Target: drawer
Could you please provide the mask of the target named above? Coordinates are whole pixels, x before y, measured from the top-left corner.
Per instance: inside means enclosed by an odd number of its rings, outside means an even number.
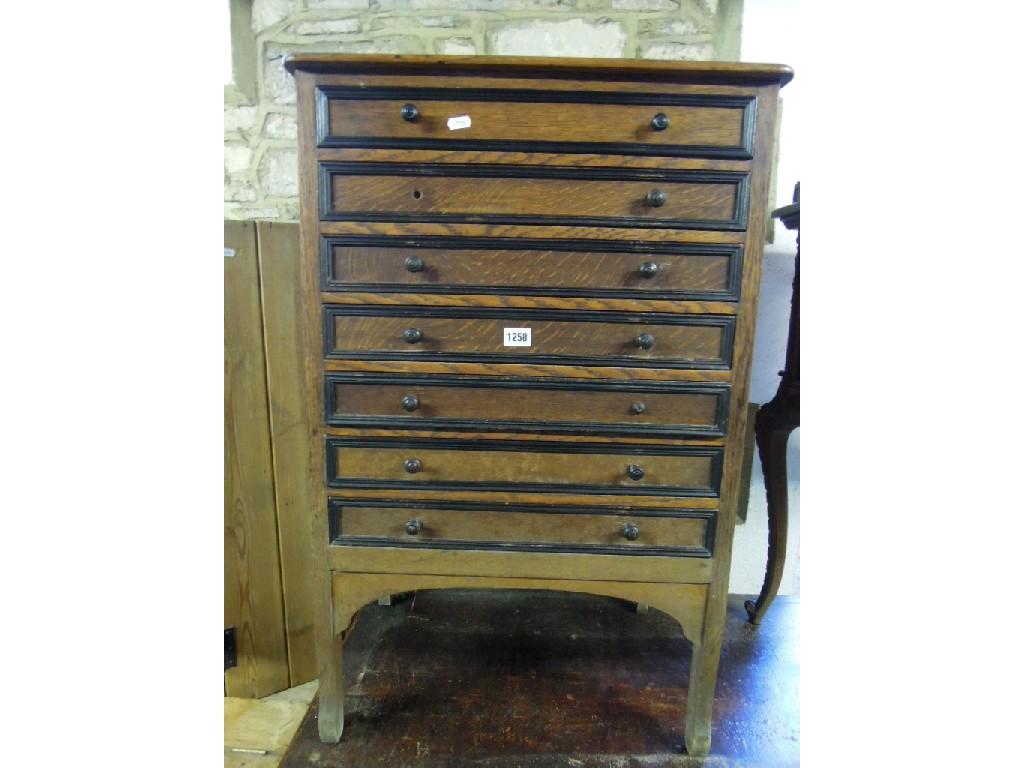
[[[325,355],[329,358],[500,362],[517,361],[605,366],[616,365],[682,368],[727,369],[731,363],[735,317],[722,315],[677,315],[650,313],[594,312],[460,308],[456,309],[408,307],[329,306],[324,308],[325,334]]]
[[[322,288],[327,291],[367,290],[430,293],[513,293],[518,295],[591,296],[600,297],[738,301],[742,267],[741,244],[701,244],[563,240],[418,237],[325,236],[321,238]]]
[[[547,506],[514,506],[448,502],[409,502],[385,500],[347,500],[332,498],[329,502],[330,538],[333,545],[552,552],[585,552],[592,553],[710,557],[713,548],[714,512],[709,510],[647,509],[641,510],[595,510],[591,508]]]
[[[321,220],[567,224],[591,226],[741,230],[747,225],[748,173],[711,171],[678,171],[623,168],[452,164],[324,163],[320,165]]]
[[[722,449],[674,446],[641,447],[587,444],[546,443],[537,441],[474,441],[411,439],[399,440],[328,437],[326,441],[327,481],[330,487],[365,487],[547,491],[556,492],[627,493],[631,495],[660,495],[717,497],[721,482]]]
[[[428,428],[481,431],[525,431],[545,433],[595,433],[678,436],[720,437],[725,434],[729,386],[708,384],[563,381],[436,375],[427,377],[417,376],[329,372],[325,374],[326,424],[334,426],[373,426],[404,429]]]
[[[362,88],[321,86],[318,90],[318,146],[325,147],[423,148],[536,151],[540,152],[691,156],[750,159],[753,153],[755,97],[706,94],[672,94],[548,91],[530,89]]]

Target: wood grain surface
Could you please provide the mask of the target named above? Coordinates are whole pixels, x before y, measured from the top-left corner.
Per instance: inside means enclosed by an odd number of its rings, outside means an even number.
[[[375,174],[365,173],[357,175],[330,174],[329,210],[336,214],[436,215],[446,217],[498,216],[620,219],[626,227],[634,220],[690,220],[706,222],[731,222],[737,215],[738,183],[728,181],[700,183],[658,180],[641,181],[564,178],[530,178],[493,176],[392,175],[382,163]],[[665,193],[665,201],[659,208],[648,204],[646,196],[657,191]]]
[[[661,146],[735,147],[741,143],[743,111],[736,108],[618,104],[519,102],[423,99],[412,91],[407,98],[363,100],[345,98],[329,99],[329,137],[382,137],[415,139],[533,141],[603,143],[642,143]],[[410,102],[418,109],[418,117],[411,122],[402,118],[401,109]],[[468,115],[471,123],[467,128],[449,128],[448,119]],[[656,113],[668,117],[668,127],[656,131],[651,124]]]
[[[726,450],[722,489],[722,504],[718,524],[716,555],[708,597],[704,637],[699,650],[694,650],[686,724],[686,743],[689,754],[706,755],[710,749],[712,710],[724,629],[737,499],[740,494],[739,484],[744,456],[744,440],[757,310],[758,291],[761,275],[763,246],[768,218],[767,202],[778,88],[763,87],[759,96],[755,152],[755,166],[751,179],[751,198],[762,202],[751,217],[746,248],[743,282],[748,289],[744,293],[737,322],[733,364],[735,375],[730,412],[733,416]]]
[[[589,152],[549,152],[523,151],[524,147],[501,149],[478,149],[457,145],[439,149],[416,147],[399,149],[375,147],[320,147],[317,151],[317,159],[322,162],[363,162],[438,163],[581,167],[604,167],[647,168],[667,170],[702,170],[748,172],[752,165],[750,160],[697,157],[676,157],[611,154],[596,154]]]
[[[541,440],[551,443],[576,443],[583,438],[574,424],[561,431],[567,425],[556,423],[537,425],[511,423],[507,428],[504,424],[496,425],[493,432],[486,423],[457,428],[451,425],[435,426],[431,423],[417,424],[374,425],[370,423],[361,423],[357,425],[329,426],[324,429],[325,435],[340,437],[424,438],[480,441],[482,448],[490,441],[525,440]],[[658,432],[653,428],[661,425],[648,426],[635,433],[627,433],[624,425],[604,425],[594,421],[588,423],[585,438],[591,444],[618,444],[624,446],[693,446],[700,447],[725,445],[727,437],[705,435],[671,436],[672,431]]]
[[[588,84],[622,88],[618,81],[630,79],[640,82],[677,83],[753,84],[783,86],[793,78],[791,67],[776,64],[706,61],[667,61],[560,57],[492,56],[442,56],[406,54],[386,55],[303,53],[286,55],[284,65],[288,71],[319,73],[324,80],[332,73],[372,74],[374,82],[389,76],[402,78],[417,75],[436,84],[436,76],[458,78],[459,83],[476,73],[508,80],[517,76],[531,78],[530,84],[542,83],[546,86],[575,77],[583,77]]]
[[[690,95],[723,95],[745,97],[756,95],[758,85],[755,81],[739,82],[701,82],[698,78],[658,77],[656,72],[648,71],[638,75],[626,73],[624,77],[604,79],[592,73],[551,72],[549,77],[521,77],[511,73],[491,73],[467,70],[460,71],[452,67],[443,67],[435,73],[398,74],[382,71],[373,74],[371,80],[364,74],[346,73],[339,69],[317,73],[315,77],[317,86],[358,86],[362,84],[385,87],[433,88],[441,86],[478,89],[499,88],[551,91],[620,93]]]
[[[225,627],[235,627],[238,666],[225,671],[225,689],[228,696],[257,698],[289,687],[289,682],[274,490],[269,420],[267,410],[266,365],[260,303],[256,234],[253,222],[224,222],[225,247],[235,254],[224,258],[224,326],[225,362],[224,395],[225,460],[224,511]]]
[[[635,555],[618,557],[606,554],[509,552],[495,551],[366,547],[351,547],[337,545],[329,547],[327,556],[332,570],[371,573],[430,574],[456,576],[483,576],[506,577],[511,574],[526,578],[543,579],[635,582],[639,581],[692,584],[709,582],[714,558],[695,558]]]
[[[547,388],[537,387],[535,382],[513,380],[501,382],[500,386],[467,386],[471,383],[461,379],[456,386],[444,386],[444,379],[438,378],[436,383],[415,379],[413,383],[386,383],[372,379],[363,384],[357,380],[329,382],[331,407],[327,412],[328,424],[343,424],[347,418],[374,418],[390,426],[416,429],[416,423],[426,420],[439,427],[441,422],[466,421],[467,425],[500,429],[505,425],[520,425],[548,432],[560,425],[581,424],[590,431],[616,426],[633,430],[645,426],[666,426],[677,435],[689,433],[720,434],[724,426],[719,414],[722,389],[675,392],[557,388],[553,383]]]
[[[583,297],[516,295],[491,293],[485,294],[367,292],[361,291],[325,292],[320,295],[323,305],[334,304],[395,306],[454,307],[487,307],[517,309],[530,309],[605,310],[615,312],[735,315],[737,310],[736,302],[712,301],[659,300],[645,297],[628,299]]]
[[[323,371],[361,371],[387,373],[396,372],[406,372],[420,374],[443,374],[489,376],[533,376],[545,378],[564,378],[624,381],[671,381],[728,383],[733,378],[730,371],[709,369],[661,368],[655,365],[650,368],[574,365],[567,362],[556,364],[542,364],[513,362],[487,363],[447,362],[408,360],[357,360],[329,359],[322,362]]]
[[[534,293],[539,288],[566,289],[588,294],[595,290],[613,290],[633,293],[716,294],[725,299],[732,298],[731,267],[736,256],[727,252],[701,253],[697,246],[692,254],[574,250],[491,248],[466,248],[456,240],[448,247],[392,247],[351,243],[331,246],[327,263],[328,290],[336,286],[364,286],[386,291],[389,285],[429,291],[442,291],[453,288],[495,287],[511,293],[519,292]]]
[[[553,493],[527,488],[511,490],[496,496],[493,492],[469,489],[442,489],[430,487],[411,489],[397,487],[385,489],[359,486],[340,489],[328,489],[332,499],[342,496],[349,498],[460,501],[491,503],[543,505],[548,504],[566,504],[586,506],[633,508],[654,508],[658,507],[716,509],[719,503],[718,498],[697,496],[683,497],[633,494],[627,489],[621,489],[612,494],[572,493]]]
[[[493,511],[392,507],[365,507],[346,505],[340,515],[339,544],[354,544],[360,539],[384,539],[410,545],[434,542],[510,544],[521,543],[554,545],[615,547],[624,550],[649,548],[704,549],[709,521],[700,518],[641,516],[626,514],[610,515]],[[635,540],[626,539],[624,532],[626,525],[634,525],[639,532]],[[413,519],[420,529],[411,535],[405,527]]]
[[[727,324],[705,324],[699,317],[643,321],[642,317],[623,318],[631,322],[614,322],[617,316],[609,314],[607,320],[581,321],[571,313],[566,313],[558,320],[510,313],[501,317],[460,316],[456,310],[450,316],[407,313],[399,316],[387,314],[348,314],[337,308],[328,319],[329,355],[345,357],[358,353],[388,353],[410,358],[440,356],[471,361],[476,357],[498,356],[511,358],[560,357],[571,363],[575,358],[608,360],[607,364],[657,362],[685,365],[723,365],[728,351]],[[505,346],[504,329],[511,328],[530,328],[531,346]],[[652,349],[642,349],[637,342],[644,333],[654,338]],[[406,341],[406,332],[410,330],[419,332],[421,339],[415,342]]]
[[[328,477],[328,483],[342,487],[354,481],[374,481],[391,484],[435,483],[499,485],[528,487],[539,485],[564,486],[607,486],[629,491],[660,489],[667,493],[689,492],[695,495],[716,496],[718,489],[714,468],[717,449],[691,449],[693,454],[659,455],[650,449],[631,448],[630,452],[615,452],[615,446],[602,446],[600,453],[575,453],[569,448],[540,451],[542,445],[536,441],[515,444],[507,450],[479,448],[447,449],[439,442],[437,447],[411,444],[406,447],[391,447],[386,440],[356,446],[333,440],[328,445],[330,464],[336,475]],[[627,472],[630,466],[640,466],[644,472],[642,478],[634,479]],[[407,460],[418,460],[422,467],[413,473],[406,469]]]
[[[300,264],[300,245],[298,225],[285,223],[257,222],[257,232],[266,360],[266,375],[269,403],[270,430],[273,453],[274,481],[290,683],[293,687],[316,678],[319,674],[314,643],[314,606],[309,584],[313,576],[309,554],[310,536],[315,498],[308,481],[310,471],[308,438],[311,428],[306,406],[311,394],[306,389],[302,369],[309,344],[303,332],[300,310],[304,288]]]
[[[441,222],[371,221],[319,221],[317,226],[324,235],[358,234],[408,236],[424,235],[485,237],[492,238],[533,238],[596,239],[604,241],[626,240],[631,242],[656,243],[660,242],[681,243],[745,243],[746,233],[726,230],[646,228],[640,233],[635,228],[621,227],[598,227],[582,225],[564,225],[554,226],[518,223]],[[315,183],[314,177],[309,183]]]
[[[232,697],[224,698],[224,768],[277,768],[316,694],[316,681],[255,700]]]
[[[322,440],[323,388],[321,358],[317,341],[322,335],[321,309],[317,298],[319,287],[319,268],[317,196],[317,180],[315,172],[315,135],[313,125],[308,122],[315,112],[314,77],[308,73],[296,72],[296,87],[299,118],[303,127],[299,132],[300,249],[299,278],[300,303],[297,309],[297,322],[300,344],[304,339],[301,372],[307,394],[304,404],[309,427],[307,446],[307,477],[297,477],[297,482],[306,482],[311,498],[312,524],[309,531],[309,561],[313,579],[310,585],[311,599],[314,609],[315,646],[320,675],[319,695],[321,703],[318,726],[321,737],[335,742],[341,737],[344,721],[344,707],[341,653],[341,637],[334,634],[331,614],[333,597],[330,574],[333,564],[328,557],[329,536]]]
[[[702,634],[707,586],[700,584],[673,584],[646,582],[587,581],[581,579],[548,581],[525,578],[512,578],[427,576],[413,577],[402,574],[362,574],[338,572],[333,574],[334,590],[334,630],[340,633],[348,629],[356,612],[366,605],[385,595],[421,590],[463,588],[529,590],[550,590],[616,597],[634,602],[643,602],[672,616],[679,624],[687,638],[700,638]]]

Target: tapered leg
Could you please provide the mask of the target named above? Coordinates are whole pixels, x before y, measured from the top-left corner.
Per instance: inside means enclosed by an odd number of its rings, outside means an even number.
[[[711,736],[712,712],[721,644],[720,640],[707,644],[693,644],[693,653],[686,705],[686,716],[684,736],[687,752],[690,756],[699,757],[707,756],[710,750]]]
[[[337,743],[340,739],[343,731],[344,721],[343,653],[342,645],[343,633],[338,633],[332,638],[330,655],[321,672],[319,689],[318,731],[320,740],[325,743]]]
[[[789,436],[795,425],[786,419],[784,406],[779,400],[774,400],[758,412],[756,423],[756,439],[763,470],[767,498],[768,520],[768,557],[764,582],[756,602],[746,601],[745,606],[751,623],[758,624],[776,596],[780,586],[786,557],[788,524],[788,493],[787,448]]]

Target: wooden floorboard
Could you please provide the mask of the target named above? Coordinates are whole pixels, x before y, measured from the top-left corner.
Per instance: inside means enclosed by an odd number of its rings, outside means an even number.
[[[314,681],[259,699],[228,697],[224,698],[224,722],[225,768],[276,768],[307,711],[316,691],[318,682]]]
[[[339,745],[322,745],[317,738],[314,702],[281,764],[283,768],[455,767],[610,768],[673,766],[795,766],[799,764],[799,602],[779,597],[758,629],[746,623],[742,596],[731,596],[714,715],[712,755],[702,762],[684,755],[683,730],[690,647],[673,621],[656,610],[637,615],[629,605],[613,599],[549,592],[454,591],[421,592],[387,607],[374,604],[363,610],[346,646],[345,667],[348,691],[344,737]]]

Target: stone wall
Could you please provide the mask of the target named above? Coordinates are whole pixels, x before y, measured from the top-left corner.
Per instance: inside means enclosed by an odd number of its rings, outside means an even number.
[[[225,218],[298,221],[296,96],[292,77],[281,66],[285,52],[526,55],[687,60],[738,59],[742,0],[234,0],[232,7],[251,14],[251,38],[242,39],[236,26],[233,46],[256,58],[253,83],[239,83],[225,91]]]

